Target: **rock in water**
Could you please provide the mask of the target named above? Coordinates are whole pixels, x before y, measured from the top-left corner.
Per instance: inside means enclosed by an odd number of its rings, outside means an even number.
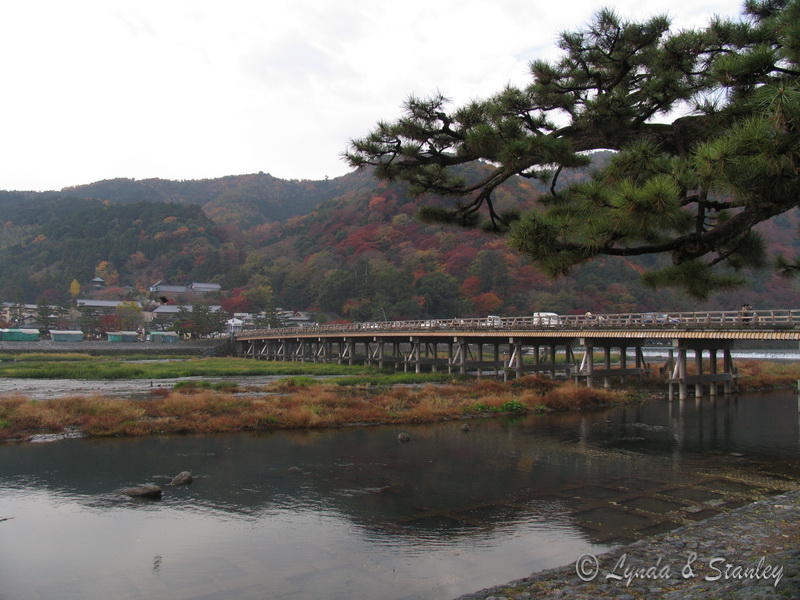
[[[400,432],[402,433],[399,433],[397,438],[399,442],[409,442],[411,441],[411,437],[408,433],[404,432]]]
[[[466,433],[470,431],[471,427],[467,424],[463,424],[461,428],[462,432]]]
[[[120,493],[133,497],[153,499],[160,499],[162,496],[162,490],[159,486],[148,484],[144,485],[121,489]]]
[[[302,471],[299,467],[295,466],[290,466],[287,470],[288,473],[302,473]]]
[[[186,485],[192,483],[193,479],[191,472],[187,471],[181,472],[172,479],[171,485],[175,486],[182,485]]]

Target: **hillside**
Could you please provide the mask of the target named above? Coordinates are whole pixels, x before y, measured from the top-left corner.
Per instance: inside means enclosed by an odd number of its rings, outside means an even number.
[[[353,319],[410,318],[456,315],[521,314],[535,310],[613,312],[657,310],[695,310],[738,307],[744,301],[763,307],[795,305],[798,285],[766,271],[752,274],[754,285],[737,292],[718,295],[701,304],[674,291],[645,288],[639,281],[640,271],[652,258],[637,261],[609,258],[593,261],[560,280],[550,280],[507,245],[504,239],[480,231],[420,223],[415,216],[421,201],[411,199],[403,185],[374,182],[324,204],[305,217],[253,229],[245,232],[252,253],[238,283],[257,273],[270,279],[283,304],[339,313]],[[797,251],[797,213],[783,216],[765,226],[767,240],[778,241],[783,251]],[[502,203],[531,205],[537,191],[526,181],[516,181],[501,192]]]
[[[243,311],[253,306],[246,291],[271,285],[276,305],[338,314],[351,319],[406,318],[455,315],[520,314],[537,310],[564,312],[599,312],[735,308],[744,301],[762,308],[796,305],[797,282],[779,279],[768,270],[752,274],[753,284],[737,292],[719,295],[702,304],[670,290],[651,290],[637,281],[643,266],[656,259],[602,259],[583,266],[567,277],[552,281],[507,246],[504,239],[476,230],[420,223],[416,217],[420,205],[441,202],[436,198],[413,199],[403,184],[378,182],[365,170],[327,181],[286,181],[262,174],[193,181],[115,179],[43,194],[1,192],[0,283],[4,298],[32,302],[42,295],[63,298],[70,280],[88,281],[101,261],[108,261],[118,274],[118,284],[141,289],[159,278],[178,283],[190,280],[217,281],[229,292],[225,305]],[[800,251],[796,234],[799,220],[796,211],[760,226],[771,249],[791,255]],[[539,191],[529,180],[514,180],[499,191],[500,208],[534,207]],[[588,177],[586,170],[562,175],[561,184]]]
[[[349,185],[340,178],[322,181],[298,180],[283,180],[264,173],[258,173],[210,179],[187,181],[175,181],[159,179],[113,179],[62,189],[61,194],[72,197],[100,199],[123,203],[147,201],[152,202],[168,202],[200,206],[209,218],[220,224],[242,229],[269,222],[306,214],[318,204],[343,193]]]
[[[41,196],[2,194],[0,198],[3,219],[0,228],[0,288],[3,292],[3,300],[19,300],[31,302],[43,296],[50,302],[65,302],[71,280],[86,282],[93,278],[99,264],[104,261],[111,264],[107,277],[109,285],[125,285],[143,288],[154,280],[167,277],[204,280],[215,276],[229,267],[222,252],[222,236],[213,222],[197,207],[154,202],[112,203],[107,201]]]

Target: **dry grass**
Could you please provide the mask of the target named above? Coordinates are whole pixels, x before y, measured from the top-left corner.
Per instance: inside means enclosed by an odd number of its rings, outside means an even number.
[[[203,433],[282,428],[313,428],[343,426],[347,424],[422,423],[467,416],[553,410],[582,410],[624,401],[627,397],[624,393],[587,389],[568,384],[560,385],[543,378],[527,377],[509,384],[489,380],[449,385],[427,385],[419,387],[340,386],[333,383],[279,382],[258,395],[240,395],[200,388],[170,392],[158,390],[148,399],[113,399],[98,397],[75,397],[46,401],[39,401],[16,397],[0,399],[0,439],[19,438],[35,433],[63,431],[66,427],[76,427],[89,436],[140,435],[159,433],[199,432]]]
[[[739,386],[741,390],[758,390],[793,387],[800,378],[800,364],[793,362],[774,362],[750,360],[735,362],[739,373]]]
[[[779,362],[760,360],[735,360],[735,367],[738,373],[738,384],[740,391],[783,389],[795,387],[800,379],[800,363],[794,362]],[[667,373],[659,372],[664,363],[659,363],[651,366],[644,380],[647,384],[658,385],[662,384]],[[697,371],[696,366],[693,360],[688,360],[687,365],[687,374],[694,375]],[[717,372],[722,373],[724,368],[723,361],[717,360]],[[707,357],[704,361],[704,373],[710,372],[709,365]]]
[[[541,404],[551,410],[557,411],[580,410],[596,408],[620,402],[622,400],[620,391],[582,387],[569,383],[560,386],[556,387],[545,393],[541,400]]]
[[[314,428],[342,426],[347,424],[422,423],[469,416],[512,413],[587,410],[626,401],[632,397],[630,393],[577,386],[570,383],[558,383],[546,377],[531,375],[505,383],[490,379],[409,387],[361,384],[343,386],[334,382],[322,383],[306,377],[287,379],[258,389],[257,394],[244,395],[192,385],[179,390],[155,389],[148,400],[114,399],[97,396],[38,401],[19,396],[0,398],[0,439],[23,439],[35,433],[57,433],[69,428],[76,428],[90,436],[145,435],[157,433],[196,432],[204,433],[281,428]],[[748,390],[793,386],[800,377],[800,364],[760,361],[737,361],[740,389]],[[657,369],[653,369],[653,381],[658,380]]]

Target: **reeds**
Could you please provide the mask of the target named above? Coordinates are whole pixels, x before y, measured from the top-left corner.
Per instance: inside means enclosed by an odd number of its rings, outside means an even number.
[[[793,387],[800,379],[800,365],[796,362],[779,362],[748,360],[736,361],[736,367],[739,375],[738,382],[740,390],[760,390]]]
[[[168,392],[158,390],[147,399],[114,399],[99,397],[74,397],[44,401],[30,400],[18,396],[0,399],[0,438],[21,438],[36,433],[58,433],[69,427],[78,428],[87,436],[143,435],[159,433],[220,432],[270,429],[335,427],[349,424],[422,423],[454,418],[510,413],[540,412],[546,410],[582,410],[627,400],[625,393],[582,389],[571,384],[561,385],[531,377],[512,383],[489,381],[435,385],[389,387],[364,385],[348,386],[294,379],[277,382],[256,395],[242,395],[195,385]]]

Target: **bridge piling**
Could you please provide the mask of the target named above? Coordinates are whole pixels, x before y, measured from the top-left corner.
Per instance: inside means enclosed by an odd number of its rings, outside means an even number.
[[[685,401],[688,396],[688,392],[686,379],[687,375],[687,351],[685,347],[678,348],[678,358],[676,366],[677,380],[678,380],[679,398],[680,401]]]
[[[454,355],[453,344],[452,340],[447,342],[448,350],[448,362],[447,371],[450,376],[453,371],[453,365]]]
[[[591,388],[593,385],[594,359],[594,348],[590,341],[585,344],[585,352],[584,359],[586,362],[585,368],[586,370],[586,377],[587,387]]]
[[[703,370],[703,351],[699,348],[694,349],[695,359],[695,365],[697,380],[695,384],[695,397],[700,399],[703,395],[703,386],[702,382]]]
[[[732,358],[731,353],[729,348],[725,348],[723,351],[723,363],[724,365],[723,372],[726,373],[734,374],[734,370]],[[724,393],[727,395],[731,395],[733,388],[733,380],[729,379],[724,382]]]
[[[712,380],[709,386],[709,395],[712,400],[715,400],[717,396],[717,386],[716,375],[718,374],[717,353],[717,348],[712,348],[709,352],[709,369],[712,376]]]

